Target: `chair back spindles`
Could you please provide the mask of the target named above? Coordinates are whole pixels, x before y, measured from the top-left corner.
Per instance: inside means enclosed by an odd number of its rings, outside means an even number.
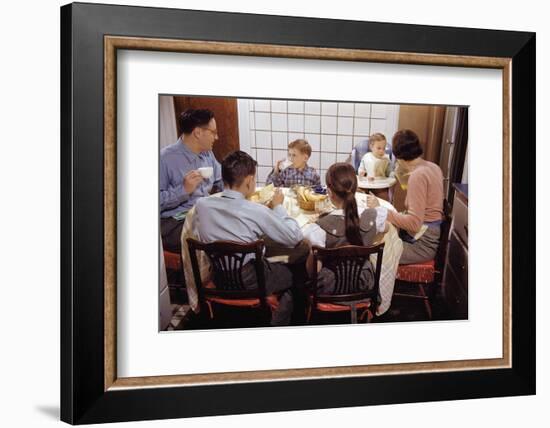
[[[384,244],[367,247],[351,245],[328,249],[317,246],[313,246],[314,266],[317,266],[317,262],[321,262],[323,268],[329,269],[334,275],[334,290],[332,294],[319,294],[318,285],[318,273],[314,270],[312,278],[312,307],[316,308],[318,303],[351,304],[370,299],[373,312],[375,312],[378,304],[379,286]],[[363,290],[358,286],[363,279],[362,274],[365,269],[373,269],[373,287],[369,289],[365,283]],[[376,255],[376,262],[374,267],[370,260],[372,255]]]
[[[227,254],[216,252],[207,252],[206,252],[213,266],[214,280],[217,287],[224,290],[245,290],[245,286],[242,277],[242,269],[244,266],[244,254]]]
[[[206,296],[211,296],[229,299],[238,299],[257,298],[263,308],[267,308],[264,267],[263,262],[264,241],[260,240],[250,243],[240,243],[229,241],[217,241],[209,243],[205,243],[189,238],[187,242],[189,249],[194,278],[199,297],[203,303]],[[203,285],[196,251],[203,251],[207,256],[212,266],[212,277],[215,288],[207,288]],[[256,275],[257,288],[251,288],[250,284],[246,284],[243,278],[243,269],[249,260],[247,256],[254,254],[254,267]]]

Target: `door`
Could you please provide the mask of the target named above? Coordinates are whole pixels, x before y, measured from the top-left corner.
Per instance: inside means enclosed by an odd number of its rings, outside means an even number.
[[[179,118],[180,114],[188,108],[201,109],[210,109],[214,114],[218,132],[219,140],[214,144],[213,151],[216,158],[220,163],[228,153],[238,150],[240,146],[239,142],[238,119],[237,98],[207,97],[174,96],[174,103],[176,118]],[[178,135],[182,134],[178,124]]]

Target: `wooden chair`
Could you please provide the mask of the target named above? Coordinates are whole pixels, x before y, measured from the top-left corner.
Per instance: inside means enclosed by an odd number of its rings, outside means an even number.
[[[181,254],[170,252],[172,251],[164,250],[163,251],[165,261],[166,269],[173,272],[178,275],[179,279],[182,283],[183,286],[185,281],[180,278],[184,278],[183,271],[183,262]]]
[[[434,293],[434,286],[440,282],[445,258],[445,253],[447,246],[450,223],[450,217],[445,212],[445,217],[440,227],[440,240],[435,258],[425,262],[403,265],[399,265],[396,276],[396,281],[399,281],[400,285],[405,284],[412,285],[414,289],[410,292],[394,292],[393,296],[419,299],[423,301],[428,317],[428,319],[432,320],[432,313],[431,298]]]
[[[323,267],[333,271],[335,280],[333,294],[318,294],[317,268],[314,272],[308,297],[308,304],[307,321],[310,321],[312,314],[319,312],[337,312],[350,311],[351,323],[357,323],[357,311],[362,309],[361,322],[367,314],[367,323],[374,317],[378,305],[379,285],[384,243],[368,247],[351,245],[330,249],[313,246],[312,251],[314,259],[314,267],[320,261]],[[374,286],[371,290],[358,291],[358,285],[363,267],[373,253],[378,255],[374,272]]]
[[[167,271],[168,285],[170,296],[170,301],[173,303],[182,303],[187,302],[186,282],[185,281],[184,266],[182,256],[180,253],[175,253],[167,250],[163,250],[166,270]]]
[[[278,307],[278,298],[273,295],[267,296],[266,294],[263,258],[264,240],[259,240],[251,243],[245,244],[228,241],[217,241],[210,243],[203,243],[188,237],[187,242],[196,286],[201,307],[208,307],[210,318],[214,318],[212,303],[237,307],[258,308],[270,315]],[[245,256],[249,254],[255,254],[254,266],[256,274],[257,288],[247,289],[243,281],[242,272],[245,265]],[[196,251],[205,251],[211,263],[213,271],[212,279],[203,283],[202,280]],[[267,322],[271,319],[269,315]]]

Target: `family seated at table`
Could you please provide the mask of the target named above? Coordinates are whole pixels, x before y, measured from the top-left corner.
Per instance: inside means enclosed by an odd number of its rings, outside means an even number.
[[[392,140],[392,150],[397,162],[396,174],[404,188],[408,190],[405,202],[406,213],[398,213],[381,206],[377,197],[367,195],[366,206],[358,207],[356,202],[357,178],[355,169],[349,163],[334,163],[326,173],[327,195],[335,209],[311,222],[302,228],[283,206],[284,196],[280,188],[276,188],[268,206],[246,199],[256,191],[256,161],[244,152],[238,151],[228,154],[220,165],[212,153],[212,146],[218,137],[215,119],[210,110],[187,110],[180,117],[181,136],[176,143],[163,149],[160,158],[160,193],[161,231],[164,248],[174,252],[181,252],[182,231],[188,211],[195,206],[194,224],[190,224],[201,241],[210,242],[222,240],[248,243],[266,238],[266,253],[270,253],[270,245],[288,249],[290,254],[294,248],[307,249],[312,245],[329,248],[350,245],[368,246],[381,241],[390,224],[399,229],[403,245],[403,254],[399,248],[400,264],[411,263],[433,259],[437,250],[443,210],[443,177],[438,165],[421,159],[422,151],[417,135],[411,130],[397,131]],[[306,140],[300,139],[291,142],[288,147],[290,166],[277,161],[266,182],[285,188],[296,185],[320,185],[320,177],[316,170],[307,164],[312,149]],[[293,307],[293,270],[290,265],[264,260],[267,294],[279,294],[279,305],[271,320],[272,325],[288,325]],[[385,160],[386,139],[380,135],[372,139],[371,152],[377,160]],[[334,279],[333,273],[321,268],[318,274],[318,285],[325,292],[330,292]],[[372,265],[366,262],[357,288],[368,288],[373,284]],[[251,263],[243,272],[247,286],[254,287],[256,283],[255,271]],[[309,275],[313,272],[312,258],[294,256],[294,262],[305,263],[306,259]],[[369,158],[360,163],[366,171]],[[207,196],[222,191],[221,195]]]
[[[197,201],[195,208],[195,231],[202,242],[211,242],[224,240],[245,243],[249,243],[266,238],[291,249],[295,247],[303,240],[304,236],[296,220],[289,215],[282,205],[284,197],[280,189],[275,190],[269,207],[247,200],[256,191],[256,162],[245,152],[237,151],[230,154],[223,160],[221,169],[225,188],[219,197],[202,198]],[[373,209],[363,209],[359,212],[355,198],[357,187],[357,179],[354,169],[348,163],[338,163],[331,166],[327,173],[328,196],[337,209],[306,227],[304,232],[311,243],[323,247],[331,248],[344,245],[362,245],[367,246],[373,243],[375,236],[386,231],[385,219],[387,209],[380,207]],[[270,262],[264,259],[266,290],[268,294],[278,293],[279,297],[279,304],[273,315],[271,325],[289,325],[291,317],[293,304],[292,289],[292,272],[286,264]],[[374,278],[372,265],[368,260],[364,265],[360,280],[356,285],[358,289],[368,289],[373,286]],[[326,269],[320,269],[318,284],[324,293],[331,293],[334,283],[334,276]],[[246,284],[251,287],[256,287],[256,277],[251,254],[243,272]]]

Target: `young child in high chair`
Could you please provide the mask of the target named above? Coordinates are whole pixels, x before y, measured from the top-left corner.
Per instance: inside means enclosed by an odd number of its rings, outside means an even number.
[[[391,164],[389,157],[385,152],[387,144],[385,136],[380,133],[375,133],[369,137],[369,145],[370,151],[363,156],[358,169],[358,175],[362,177],[366,176],[369,181],[373,181],[376,178],[382,178],[389,177],[392,171]]]
[[[320,177],[315,168],[311,167],[307,163],[311,155],[312,151],[310,144],[305,139],[298,139],[288,144],[288,160],[292,163],[284,169],[284,160],[278,160],[275,164],[273,169],[266,179],[266,184],[272,183],[277,187],[289,187],[293,185],[320,185]]]

